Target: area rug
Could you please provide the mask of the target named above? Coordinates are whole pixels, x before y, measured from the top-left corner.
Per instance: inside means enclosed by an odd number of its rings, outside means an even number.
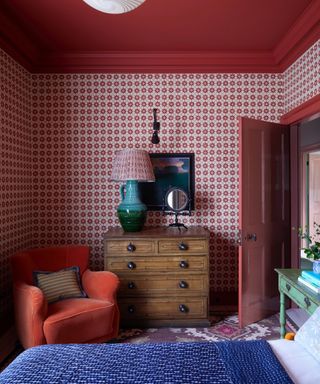
[[[274,315],[259,322],[251,324],[241,329],[239,327],[238,317],[234,315],[217,321],[213,320],[211,326],[207,328],[157,328],[121,330],[119,336],[114,342],[131,343],[148,343],[171,342],[187,342],[198,341],[208,342],[230,340],[267,340],[278,339],[280,335],[279,315]],[[287,324],[287,332],[295,332],[291,324]]]

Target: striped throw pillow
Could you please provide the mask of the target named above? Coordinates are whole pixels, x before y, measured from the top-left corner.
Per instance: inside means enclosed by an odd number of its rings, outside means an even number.
[[[36,271],[33,272],[34,279],[35,283],[43,292],[49,304],[61,300],[70,298],[74,298],[87,297],[81,286],[80,279],[80,270],[78,266],[74,266],[72,267],[66,268],[56,272]]]

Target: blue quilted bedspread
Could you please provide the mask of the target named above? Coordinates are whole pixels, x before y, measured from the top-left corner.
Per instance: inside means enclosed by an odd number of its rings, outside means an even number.
[[[57,345],[46,345],[29,349],[17,357],[0,375],[0,383],[24,383],[129,383],[136,384],[146,383],[150,384],[179,383],[183,384],[192,383],[246,383],[261,384],[265,383],[280,384],[292,383],[290,379],[274,355],[268,343],[264,341],[232,341],[234,342],[198,343],[133,344]]]

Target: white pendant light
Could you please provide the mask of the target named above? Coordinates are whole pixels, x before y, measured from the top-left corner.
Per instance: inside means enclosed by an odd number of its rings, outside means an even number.
[[[90,6],[97,10],[105,13],[116,14],[120,14],[129,12],[140,6],[146,0],[82,0]]]

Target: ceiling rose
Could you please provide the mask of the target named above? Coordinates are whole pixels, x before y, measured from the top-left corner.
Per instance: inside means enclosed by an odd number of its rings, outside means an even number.
[[[129,12],[133,10],[142,4],[145,0],[82,0],[90,6],[97,10],[105,13],[116,14],[120,14]]]

